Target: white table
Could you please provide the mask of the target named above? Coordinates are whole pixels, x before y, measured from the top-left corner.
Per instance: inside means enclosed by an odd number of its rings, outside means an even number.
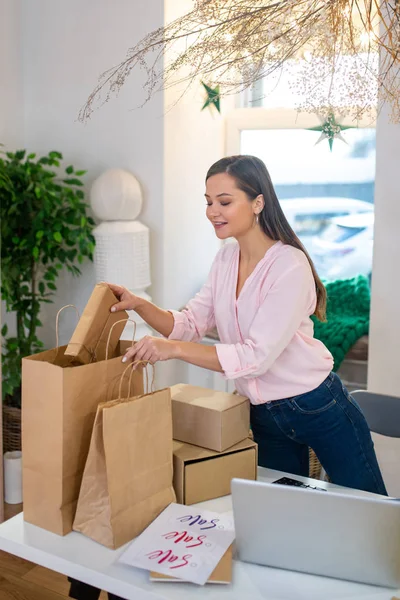
[[[248,564],[234,560],[233,581],[230,585],[208,585],[201,587],[184,583],[170,583],[150,582],[148,572],[117,563],[117,559],[123,550],[112,551],[75,532],[61,537],[24,522],[20,514],[0,525],[0,549],[50,569],[111,592],[129,600],[188,600],[200,598],[207,600],[389,600],[400,593],[389,589],[304,574],[272,568]],[[220,512],[232,510],[230,495],[219,499],[202,503],[197,506]],[[259,480],[271,482],[288,474],[268,469],[259,469]],[[360,495],[361,492],[296,476],[296,478],[316,485],[334,489],[339,489],[353,495]]]

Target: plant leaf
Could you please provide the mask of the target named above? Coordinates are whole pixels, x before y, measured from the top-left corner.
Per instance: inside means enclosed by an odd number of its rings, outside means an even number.
[[[79,179],[75,178],[66,178],[68,179],[64,179],[63,182],[69,185],[78,186],[82,186],[84,185]]]

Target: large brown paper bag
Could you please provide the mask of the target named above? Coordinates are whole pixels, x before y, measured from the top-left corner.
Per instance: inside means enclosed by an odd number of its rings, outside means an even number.
[[[125,310],[117,313],[111,313],[110,308],[119,301],[106,283],[100,283],[95,286],[86,306],[67,347],[65,351],[66,355],[73,356],[77,362],[85,364],[106,359],[106,349],[108,346],[108,353],[112,355],[117,347],[118,341],[125,326],[128,315]],[[113,329],[111,337],[109,335],[111,329]],[[120,318],[125,316],[125,322]]]
[[[117,398],[121,375],[126,367],[120,359],[132,342],[121,342],[117,349],[117,357],[108,360],[85,365],[72,366],[72,358],[64,354],[65,346],[30,356],[22,359],[22,440],[24,520],[63,536],[71,531],[83,473],[89,447],[92,429],[98,404],[108,399]],[[133,375],[132,393],[143,394],[143,373],[140,367]],[[122,393],[128,394],[128,384],[124,381]]]
[[[116,549],[138,535],[172,502],[176,499],[172,483],[173,475],[172,450],[172,417],[170,388],[136,397],[131,397],[99,405],[97,412],[81,487],[73,529],[112,549]]]

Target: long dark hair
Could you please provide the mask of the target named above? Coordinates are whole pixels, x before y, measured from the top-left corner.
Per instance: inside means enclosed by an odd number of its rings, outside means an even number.
[[[234,178],[239,189],[246,193],[250,200],[254,200],[258,195],[262,195],[264,199],[264,206],[259,215],[259,223],[263,231],[269,238],[294,247],[304,252],[310,264],[315,283],[317,299],[316,308],[314,313],[317,318],[322,321],[326,320],[326,290],[318,275],[311,259],[303,245],[291,227],[285,216],[277,197],[268,171],[265,165],[259,158],[248,155],[237,155],[224,158],[213,164],[207,172],[206,181],[213,175],[224,173],[228,173]]]

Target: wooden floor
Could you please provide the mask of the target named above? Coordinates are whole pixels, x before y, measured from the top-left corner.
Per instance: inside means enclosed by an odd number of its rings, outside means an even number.
[[[0,551],[0,600],[61,600],[68,597],[69,588],[69,584],[66,577],[62,575],[4,552]],[[22,509],[22,505],[9,505],[5,504],[5,520],[19,513]],[[107,600],[107,595],[103,591],[100,597],[103,600]]]

